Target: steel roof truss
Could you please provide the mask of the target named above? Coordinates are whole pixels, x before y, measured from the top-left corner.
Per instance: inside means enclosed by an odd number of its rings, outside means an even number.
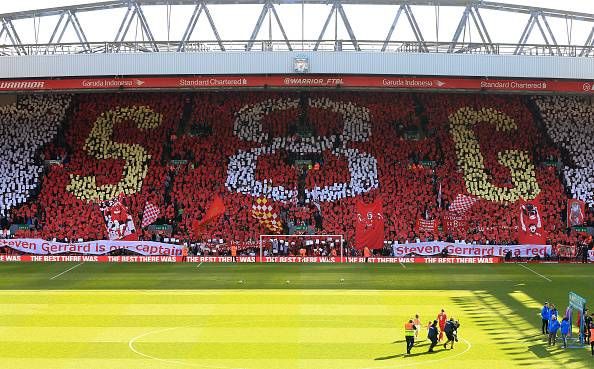
[[[203,3],[200,3],[195,7],[191,17],[185,30],[180,43],[176,51],[184,51],[186,44],[190,38],[194,30],[198,20],[203,10]]]
[[[147,20],[142,9],[141,5],[137,2],[135,0],[134,5],[137,11],[136,14],[138,17],[140,21],[141,27],[152,45],[153,49],[153,51],[158,52],[159,50],[154,37],[152,33]]]
[[[475,4],[471,10],[471,14],[478,30],[481,35],[482,39],[484,34],[483,42],[486,44],[491,53],[496,54],[497,51],[493,43],[485,24],[479,11],[479,9]]]
[[[268,9],[269,4],[268,0],[263,6],[255,26],[251,35],[248,43],[246,47],[246,51],[251,51],[251,50],[262,25],[268,12],[269,8]]]
[[[468,16],[471,10],[471,6],[467,6],[465,9],[458,25],[455,32],[450,45],[448,49],[448,53],[450,53],[454,52],[457,46],[458,42],[463,30],[465,29],[467,24]]]
[[[594,25],[584,45],[580,54],[580,57],[588,57],[590,53],[594,47]]]
[[[355,50],[360,51],[359,45],[349,21],[341,3],[337,2],[338,5],[337,8],[338,13],[340,14],[344,24]]]
[[[252,33],[249,40],[245,50],[249,51],[252,49],[258,35],[260,31],[262,25],[267,15],[271,13],[274,17],[280,30],[284,40],[289,50],[291,51],[293,50],[290,42],[288,38],[279,16],[274,5],[271,0],[267,0],[264,4]]]
[[[334,14],[336,7],[336,3],[337,2],[333,3],[332,7],[328,15],[320,33],[317,41],[314,47],[313,51],[317,51],[322,40],[326,30],[332,17]]]
[[[276,10],[274,4],[271,3],[271,5],[270,9],[272,12],[276,20],[278,25],[289,51],[293,51],[291,44],[287,36],[283,26],[278,15]]]
[[[400,5],[398,8],[397,12],[389,30],[381,50],[383,52],[385,51],[391,39],[394,30],[399,20],[399,19],[404,7],[404,5]]]
[[[17,53],[17,55],[26,55],[27,53],[23,45],[22,44],[17,32],[11,20],[6,18],[2,18],[2,25],[15,50]]]
[[[209,10],[205,3],[203,3],[203,8],[206,16],[212,29],[221,51],[225,51],[225,48],[222,41],[214,22]]]
[[[526,42],[528,39],[532,31],[534,24],[534,14],[531,14],[529,19],[524,29],[520,39],[516,48],[514,52],[515,55],[518,55],[522,53]]]
[[[429,51],[426,45],[425,41],[423,37],[420,29],[412,11],[409,4],[404,4],[404,10],[407,17],[411,26],[416,39],[419,44],[419,48],[421,52],[427,52]]]

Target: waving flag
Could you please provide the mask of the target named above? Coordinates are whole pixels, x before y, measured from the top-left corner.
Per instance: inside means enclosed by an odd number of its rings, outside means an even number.
[[[160,209],[155,205],[149,202],[146,202],[142,221],[141,228],[144,228],[156,221],[160,214]]]
[[[449,211],[458,213],[459,214],[463,214],[469,210],[477,201],[477,199],[471,196],[464,195],[462,194],[458,194],[455,200],[451,203],[449,207]]]
[[[283,228],[282,223],[278,215],[274,212],[273,208],[268,199],[264,198],[257,198],[255,203],[252,206],[252,216],[257,219],[261,224],[271,232],[277,234],[282,232]]]
[[[225,213],[226,208],[220,195],[216,195],[206,213],[200,221],[196,220],[192,221],[192,227],[195,233],[200,233],[203,227],[207,225],[211,221],[217,218]]]

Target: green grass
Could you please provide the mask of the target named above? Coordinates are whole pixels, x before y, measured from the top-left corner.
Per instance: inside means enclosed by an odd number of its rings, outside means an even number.
[[[543,300],[553,301],[564,312],[568,291],[574,291],[593,301],[594,269],[591,265],[528,265],[548,280],[519,265],[402,265],[246,264],[170,264],[104,264],[84,263],[61,275],[77,263],[18,264],[0,264],[0,368],[55,368],[114,369],[191,368],[298,369],[479,368],[592,368],[594,360],[585,348],[567,349],[549,348],[541,334],[538,313]],[[441,307],[461,321],[460,341],[453,351],[440,349],[433,355],[426,354],[427,342],[422,340],[409,357],[404,357],[403,323],[414,314],[419,313],[424,323],[434,318]]]

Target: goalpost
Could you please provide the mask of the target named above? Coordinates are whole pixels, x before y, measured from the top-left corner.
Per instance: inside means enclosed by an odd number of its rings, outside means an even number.
[[[277,240],[279,245],[283,245],[283,249],[285,248],[289,251],[294,251],[290,249],[299,246],[305,246],[306,248],[316,246],[320,246],[324,245],[332,247],[340,246],[340,251],[338,255],[341,261],[343,260],[344,252],[343,248],[344,246],[344,236],[336,234],[325,234],[303,235],[289,235],[269,234],[260,235],[259,241],[260,255],[260,260],[263,260],[264,253],[264,249],[272,246],[272,241]]]

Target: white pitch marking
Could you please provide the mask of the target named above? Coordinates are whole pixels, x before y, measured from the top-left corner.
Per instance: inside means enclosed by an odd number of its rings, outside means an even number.
[[[129,348],[135,353],[146,358],[162,362],[177,364],[184,366],[218,369],[245,369],[243,368],[231,368],[224,366],[211,366],[177,360],[172,360],[164,359],[146,354],[138,350],[134,347],[134,343],[141,338],[154,334],[173,330],[183,328],[191,328],[196,326],[186,326],[184,327],[173,327],[155,330],[144,333],[133,338],[128,342]],[[373,369],[394,368],[411,367],[444,361],[463,355],[469,351],[472,347],[471,342],[464,338],[459,338],[467,344],[467,348],[463,351],[451,356],[444,357],[444,358],[420,362],[394,366],[393,365],[385,366],[375,366],[361,369]],[[306,322],[335,322],[335,320],[323,319],[307,319]],[[235,323],[240,323],[245,321],[243,319],[238,321],[229,321]],[[256,320],[254,322],[269,322],[266,320],[260,321]]]
[[[399,262],[401,266],[405,269],[407,268],[404,263],[400,262]]]
[[[200,262],[197,266],[196,268],[199,268],[202,264],[204,262]]]
[[[526,266],[525,265],[516,263],[518,265],[533,273],[550,282],[552,282],[552,280],[541,274]]]
[[[74,269],[83,264],[84,264],[84,261],[80,263],[54,276],[49,279],[52,280]]]

